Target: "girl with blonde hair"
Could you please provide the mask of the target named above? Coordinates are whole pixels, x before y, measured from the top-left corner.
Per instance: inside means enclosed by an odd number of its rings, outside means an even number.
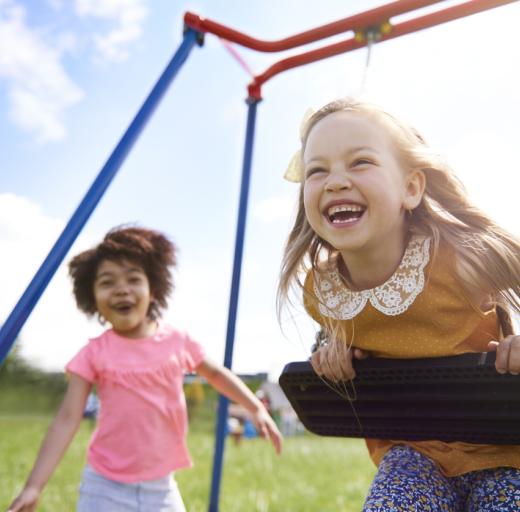
[[[446,162],[427,145],[423,137],[413,128],[374,104],[343,98],[326,105],[311,116],[303,125],[301,150],[293,158],[286,177],[301,182],[297,215],[284,252],[278,295],[279,312],[294,286],[302,291],[306,310],[321,327],[326,339],[310,359],[315,372],[335,382],[356,378],[352,360],[365,357],[406,358],[442,357],[470,352],[496,351],[496,371],[520,374],[520,337],[512,334],[509,312],[520,312],[520,241],[469,202],[465,190]],[[520,506],[520,446],[476,445],[460,442],[380,440],[368,439],[367,446],[378,471],[365,502],[364,512],[399,510],[463,511],[518,510]]]

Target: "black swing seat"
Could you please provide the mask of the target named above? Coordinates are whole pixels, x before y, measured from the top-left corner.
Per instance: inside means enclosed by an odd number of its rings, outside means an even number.
[[[286,365],[279,379],[280,385],[304,426],[310,431],[318,435],[417,441],[421,440],[460,441],[484,444],[520,444],[520,376],[498,373],[495,368],[495,353],[474,353],[451,357],[420,359],[391,359],[371,358],[355,361],[356,378],[352,382],[332,383],[315,374],[309,362],[294,362]]]

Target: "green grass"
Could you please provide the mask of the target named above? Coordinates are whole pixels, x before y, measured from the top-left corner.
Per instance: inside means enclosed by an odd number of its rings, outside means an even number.
[[[331,512],[360,510],[375,469],[369,459],[363,442],[359,440],[324,438],[311,435],[304,435],[285,439],[284,452],[280,457],[276,456],[270,444],[259,439],[245,440],[238,447],[228,440],[226,446],[220,504],[222,512],[304,512],[309,511]],[[19,491],[30,470],[42,438],[50,421],[50,416],[19,416],[0,416],[0,511],[5,511],[11,500]],[[43,512],[74,511],[81,471],[85,461],[86,448],[91,432],[90,424],[85,421],[60,465],[45,490],[38,511]],[[189,436],[189,445],[195,465],[192,469],[179,471],[176,475],[188,512],[203,512],[207,510],[214,442],[213,435],[195,422]]]

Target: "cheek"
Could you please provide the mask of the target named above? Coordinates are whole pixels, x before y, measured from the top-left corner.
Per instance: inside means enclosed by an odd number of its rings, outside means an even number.
[[[368,197],[369,194],[376,205],[381,206],[386,205],[387,207],[399,205],[402,201],[404,196],[404,184],[402,178],[399,176],[385,175],[384,176],[374,177],[367,178],[362,185],[362,189]]]
[[[323,226],[323,219],[317,204],[309,202],[304,202],[304,211],[306,220],[308,224],[315,233],[321,233]]]
[[[316,217],[316,208],[312,206],[311,202],[308,200],[304,200],[303,206],[303,210],[306,218],[310,225],[314,228],[315,221]]]
[[[95,288],[94,287],[93,294],[94,302],[97,306],[103,299],[103,293],[99,290]]]
[[[94,297],[94,304],[97,311],[99,312],[103,311],[106,307],[106,300],[104,300],[102,296],[98,294],[95,294]]]
[[[312,183],[304,185],[303,196],[303,204],[305,211],[307,215],[313,213],[313,210],[317,210],[319,201],[319,195],[317,194],[316,187],[313,187]]]
[[[152,293],[149,287],[147,286],[143,286],[139,291],[139,295],[141,296],[143,300],[147,301],[151,301],[152,299]]]

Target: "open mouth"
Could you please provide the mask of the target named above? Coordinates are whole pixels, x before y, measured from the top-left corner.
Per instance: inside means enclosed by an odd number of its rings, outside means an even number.
[[[367,208],[363,206],[355,204],[344,204],[342,205],[337,205],[329,207],[326,211],[326,216],[331,223],[335,225],[349,224],[353,223],[357,221],[361,218]]]
[[[120,313],[124,314],[130,312],[133,306],[131,303],[125,302],[121,302],[123,303],[118,303],[113,306],[113,309]]]

